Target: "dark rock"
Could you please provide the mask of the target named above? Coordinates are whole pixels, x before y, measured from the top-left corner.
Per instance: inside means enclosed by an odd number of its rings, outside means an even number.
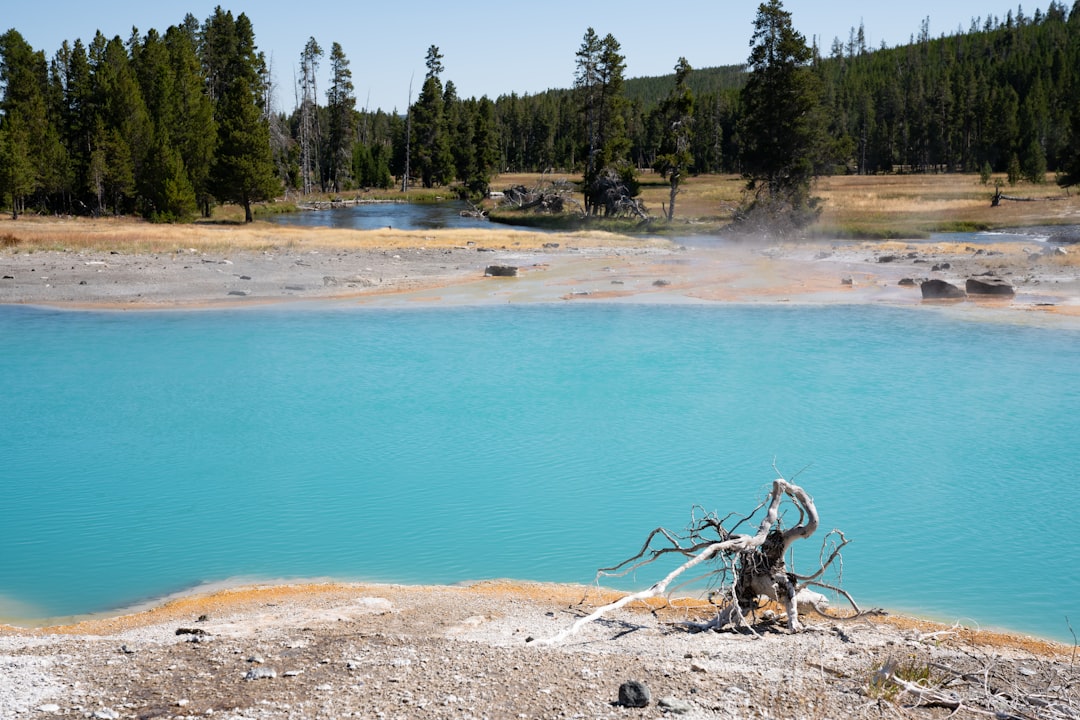
[[[651,701],[651,692],[645,684],[639,681],[626,681],[620,686],[618,696],[618,705],[625,707],[638,708],[643,708],[648,706]]]
[[[923,299],[951,299],[964,298],[966,295],[964,291],[954,285],[943,280],[935,279],[924,281],[920,286]]]
[[[653,286],[658,287],[665,287],[671,285],[670,281],[662,279],[659,279],[653,282]]]
[[[896,261],[899,257],[895,255],[884,255],[877,258],[877,262],[882,263],[890,263]]]
[[[185,628],[181,627],[176,630],[175,633],[177,636],[184,635],[208,635],[207,631],[200,628]]]
[[[517,277],[519,268],[515,266],[497,265],[492,265],[486,267],[485,276],[498,277]]]
[[[560,247],[560,243],[554,242],[548,242],[543,244],[543,248],[548,249],[556,249]]]
[[[846,286],[853,286],[854,282],[853,283],[853,278],[847,277],[841,279],[841,285]]]
[[[247,291],[237,290],[233,290],[228,292],[228,296],[246,296],[249,294]]]
[[[951,269],[951,263],[946,262],[944,263],[936,264],[932,266],[931,271],[936,272]]]
[[[1002,279],[994,277],[971,277],[966,282],[966,289],[969,294],[978,295],[1013,296],[1015,291],[1012,285]]]
[[[912,286],[912,287],[916,284],[913,278],[903,278],[897,283],[901,286]]]

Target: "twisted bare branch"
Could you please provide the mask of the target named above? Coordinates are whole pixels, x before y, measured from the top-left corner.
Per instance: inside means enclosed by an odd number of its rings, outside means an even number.
[[[691,525],[685,538],[662,528],[653,529],[637,554],[613,566],[600,569],[596,576],[624,576],[669,555],[680,555],[689,558],[649,588],[622,597],[577,620],[569,627],[551,638],[535,641],[544,644],[558,643],[578,632],[582,627],[626,605],[666,594],[673,582],[692,569],[715,560],[720,565],[703,576],[733,577],[735,582],[723,586],[717,594],[724,597],[724,603],[716,619],[698,629],[716,628],[733,622],[745,627],[745,615],[757,608],[758,598],[763,596],[784,604],[789,631],[795,632],[801,629],[796,594],[809,583],[841,592],[858,609],[851,597],[846,592],[817,581],[828,566],[840,557],[840,550],[850,541],[839,531],[840,540],[815,574],[803,577],[788,572],[783,558],[793,542],[810,537],[819,527],[819,516],[813,500],[805,490],[781,477],[773,481],[769,495],[750,515],[739,519],[734,529],[746,523],[764,507],[765,513],[753,534],[733,532],[724,526],[733,513],[721,520],[710,514],[698,518],[694,509]],[[780,509],[784,500],[790,500],[798,510],[798,523],[785,530],[780,528]],[[652,547],[658,537],[667,542],[663,547]]]

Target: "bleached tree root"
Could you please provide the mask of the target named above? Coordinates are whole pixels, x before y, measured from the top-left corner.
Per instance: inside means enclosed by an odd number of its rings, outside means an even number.
[[[638,554],[613,567],[600,569],[598,576],[624,575],[670,554],[682,555],[689,558],[649,588],[624,596],[595,610],[552,637],[531,641],[536,644],[556,644],[579,632],[583,627],[629,604],[664,595],[672,584],[690,571],[714,560],[720,565],[704,576],[718,575],[722,580],[735,579],[725,587],[724,596],[726,601],[712,622],[692,626],[699,630],[716,629],[731,624],[748,627],[745,617],[756,608],[760,598],[765,597],[781,603],[787,616],[787,628],[792,633],[804,629],[799,617],[799,594],[808,584],[836,589],[817,580],[839,555],[840,549],[849,542],[839,531],[833,531],[826,539],[835,535],[839,538],[817,572],[809,576],[800,576],[787,571],[784,557],[793,542],[810,537],[818,529],[819,517],[814,501],[804,489],[781,478],[773,481],[769,497],[748,516],[735,523],[736,528],[766,506],[766,511],[754,534],[735,534],[724,527],[724,522],[711,514],[693,521],[685,538],[661,528],[652,531]],[[798,523],[784,531],[779,524],[781,503],[788,498],[799,511]],[[652,544],[659,537],[668,543],[665,547],[654,548]],[[809,603],[821,611],[820,600]],[[705,539],[704,534],[715,534],[715,539]],[[848,594],[840,591],[857,608]]]

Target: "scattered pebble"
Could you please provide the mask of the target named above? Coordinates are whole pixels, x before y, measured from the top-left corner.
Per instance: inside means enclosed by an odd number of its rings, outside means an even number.
[[[244,679],[250,681],[264,679],[272,679],[277,677],[277,673],[273,668],[258,667],[250,670],[244,675]]]

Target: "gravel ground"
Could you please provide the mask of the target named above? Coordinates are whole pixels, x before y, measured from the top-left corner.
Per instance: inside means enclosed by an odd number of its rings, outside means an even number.
[[[336,585],[247,588],[171,603],[153,611],[66,627],[25,630],[0,627],[0,718],[180,718],[654,718],[672,716],[692,718],[945,718],[960,706],[954,717],[985,717],[986,712],[1013,712],[999,717],[1054,717],[1044,711],[1053,704],[1076,717],[1079,674],[1064,646],[876,618],[810,620],[811,630],[791,636],[780,625],[758,624],[755,633],[689,633],[679,624],[686,611],[622,610],[554,647],[527,641],[551,636],[581,615],[581,587],[492,583],[466,587],[424,587]],[[645,686],[649,697],[644,708],[620,705],[620,688],[629,681]],[[907,692],[882,676],[882,667],[938,690],[936,695]]]
[[[121,254],[96,251],[36,251],[0,250],[0,302],[117,309],[230,306],[309,300],[372,304],[467,304],[576,301],[675,303],[749,302],[922,304],[919,284],[930,277],[945,280],[963,289],[967,278],[992,275],[1014,286],[1015,296],[965,299],[958,304],[977,309],[1036,311],[1063,316],[1080,316],[1080,250],[1075,246],[1053,247],[1015,243],[987,246],[889,243],[848,244],[806,243],[782,246],[743,244],[681,247],[658,244],[638,248],[575,247],[517,250],[458,247],[335,249],[284,249],[268,251],[207,252],[191,250],[153,254]],[[516,267],[518,277],[484,277],[490,266]]]

